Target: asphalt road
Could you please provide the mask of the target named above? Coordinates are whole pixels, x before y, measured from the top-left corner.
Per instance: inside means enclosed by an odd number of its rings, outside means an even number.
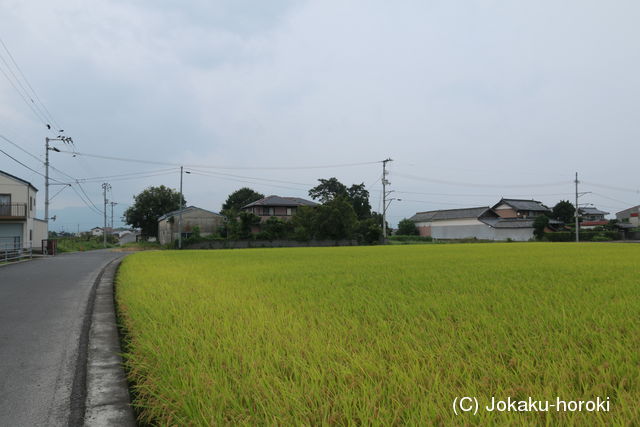
[[[84,372],[84,366],[77,366],[81,338],[91,291],[102,268],[123,254],[100,250],[81,253],[66,254],[0,267],[0,426],[53,426],[75,424],[83,395],[78,386]]]

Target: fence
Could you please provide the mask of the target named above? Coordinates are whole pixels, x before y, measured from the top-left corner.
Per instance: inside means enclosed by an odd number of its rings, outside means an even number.
[[[30,244],[28,248],[22,248],[22,243],[20,238],[8,237],[10,238],[0,238],[0,262],[6,262],[18,260],[26,258],[32,258],[33,254],[32,248]]]

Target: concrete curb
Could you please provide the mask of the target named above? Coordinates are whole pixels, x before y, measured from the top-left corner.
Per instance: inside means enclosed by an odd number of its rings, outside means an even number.
[[[84,422],[85,426],[119,426],[123,427],[136,426],[135,416],[130,404],[130,400],[127,383],[122,363],[114,305],[114,291],[113,284],[117,268],[122,260],[118,259],[106,267],[97,288],[89,335],[89,342],[87,366],[87,389]]]

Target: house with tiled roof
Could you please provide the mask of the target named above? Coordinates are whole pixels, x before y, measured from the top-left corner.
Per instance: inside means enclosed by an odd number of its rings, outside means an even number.
[[[318,206],[318,203],[297,197],[285,197],[274,195],[270,195],[254,202],[248,204],[240,208],[244,211],[252,213],[260,217],[262,222],[266,221],[269,217],[276,217],[285,220],[289,220],[296,212],[299,207],[304,206],[308,206],[313,207]]]
[[[600,210],[595,207],[580,207],[578,211],[580,218],[580,227],[584,229],[591,229],[600,226],[608,225],[609,221],[604,217],[610,213],[605,211]]]
[[[520,218],[524,219],[529,218],[534,218],[540,215],[551,213],[551,209],[545,205],[538,201],[525,199],[513,199],[503,198],[498,202],[492,208],[501,218]]]
[[[487,206],[457,209],[436,210],[417,213],[409,219],[414,222],[421,236],[428,236],[437,239],[456,240],[460,239],[475,238],[481,240],[502,240],[527,241],[533,238],[535,216],[550,212],[549,208],[536,200],[502,199],[492,207]],[[558,221],[551,220],[549,226],[554,227]]]

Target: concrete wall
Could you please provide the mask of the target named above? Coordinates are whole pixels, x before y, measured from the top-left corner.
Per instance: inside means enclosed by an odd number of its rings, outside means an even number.
[[[474,238],[485,240],[494,240],[494,233],[492,228],[486,224],[466,225],[440,225],[439,222],[434,222],[431,228],[431,234],[434,239],[459,239]]]
[[[514,228],[512,229],[494,229],[495,235],[494,240],[507,241],[505,240],[509,239],[516,241],[528,241],[534,237],[533,232],[533,228]]]
[[[34,226],[32,246],[35,249],[40,249],[42,246],[42,240],[48,239],[48,229],[47,222],[43,220],[37,219],[33,219]]]

